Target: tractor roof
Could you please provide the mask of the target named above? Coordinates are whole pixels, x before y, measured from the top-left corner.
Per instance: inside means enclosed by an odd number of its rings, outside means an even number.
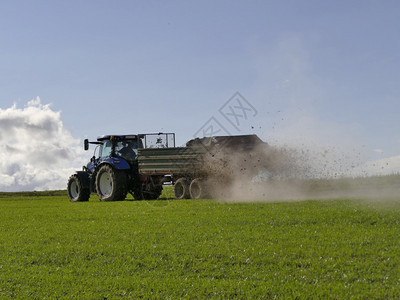
[[[115,138],[119,140],[130,139],[135,139],[140,138],[140,139],[145,138],[145,136],[165,135],[174,135],[174,133],[164,133],[160,132],[158,133],[153,133],[139,134],[121,135],[102,135],[97,137],[98,142],[99,141],[110,140]]]
[[[132,134],[130,135],[106,135],[98,136],[97,139],[99,141],[110,140],[116,138],[119,140],[130,139],[137,139],[139,135],[139,138],[142,138],[143,135]]]

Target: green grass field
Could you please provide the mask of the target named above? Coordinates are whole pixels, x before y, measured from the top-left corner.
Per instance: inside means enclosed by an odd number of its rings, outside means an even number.
[[[400,295],[400,197],[386,202],[351,199],[314,200],[278,203],[223,203],[216,200],[183,200],[100,202],[94,195],[88,203],[70,203],[64,191],[48,193],[0,193],[0,298],[25,298],[42,299],[69,298],[92,299],[145,298],[249,298],[310,299],[387,298],[398,299]]]

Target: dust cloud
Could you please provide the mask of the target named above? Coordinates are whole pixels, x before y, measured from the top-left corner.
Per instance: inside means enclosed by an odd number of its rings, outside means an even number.
[[[310,199],[355,198],[364,198],[375,199],[394,198],[400,196],[400,175],[384,176],[351,176],[352,172],[359,161],[357,156],[347,153],[343,153],[330,149],[317,149],[297,148],[285,146],[280,147],[261,144],[248,151],[233,151],[229,149],[211,154],[206,160],[209,180],[205,183],[208,187],[210,196],[225,201],[241,202],[246,201],[259,202],[294,201]]]

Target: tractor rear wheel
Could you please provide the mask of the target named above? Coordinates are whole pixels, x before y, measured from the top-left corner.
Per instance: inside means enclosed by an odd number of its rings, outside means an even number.
[[[124,200],[127,194],[127,179],[126,174],[119,170],[117,170],[108,165],[103,165],[98,171],[96,177],[96,190],[99,197],[101,201],[117,201]]]
[[[190,199],[189,184],[187,179],[185,178],[180,178],[175,182],[174,187],[174,193],[176,198],[179,199]]]
[[[87,173],[83,172],[79,172],[69,177],[67,188],[68,192],[68,195],[71,202],[79,202],[88,201],[90,196],[89,179],[89,177]]]

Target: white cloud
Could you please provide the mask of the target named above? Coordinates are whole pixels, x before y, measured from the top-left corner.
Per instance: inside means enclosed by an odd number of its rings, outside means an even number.
[[[6,109],[0,109],[0,191],[44,190],[65,189],[68,177],[81,166],[84,159],[83,152],[80,140],[73,138],[69,131],[65,129],[61,120],[61,113],[53,111],[50,104],[42,105],[39,97],[28,102],[23,108],[18,108],[16,104]]]

